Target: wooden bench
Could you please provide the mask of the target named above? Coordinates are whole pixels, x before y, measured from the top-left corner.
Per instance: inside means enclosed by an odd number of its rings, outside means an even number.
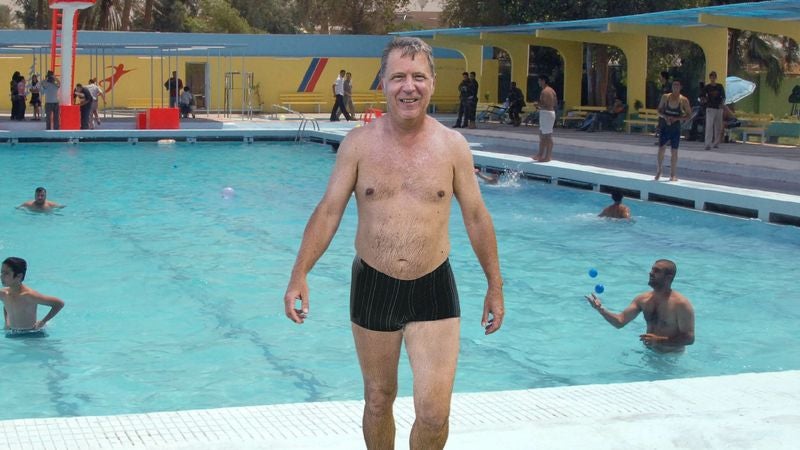
[[[434,95],[431,99],[429,107],[431,113],[444,112],[453,112],[457,113],[460,105],[460,99],[458,95]]]
[[[351,99],[356,110],[359,110],[359,106],[363,105],[362,112],[372,108],[380,108],[387,102],[381,91],[369,91],[367,92],[353,92]]]
[[[566,113],[559,118],[559,124],[563,127],[568,128],[572,126],[577,126],[584,121],[589,114],[603,111],[607,111],[607,107],[603,106],[590,106],[580,106],[570,107],[565,109]]]
[[[630,117],[624,121],[626,126],[626,132],[631,133],[633,128],[641,128],[644,132],[648,132],[650,127],[654,130],[657,128],[659,120],[659,115],[657,110],[653,109],[641,109],[636,112],[631,113]]]
[[[741,135],[742,142],[748,142],[751,135],[760,136],[760,143],[764,143],[766,139],[766,131],[773,119],[772,114],[749,114],[743,113],[736,116],[741,123],[742,126],[730,129],[730,133],[737,133]]]
[[[332,96],[326,96],[322,94],[310,92],[297,92],[293,93],[289,93],[279,94],[279,103],[287,108],[292,109],[292,105],[300,106],[303,105],[316,105],[317,113],[321,112],[321,107],[328,104],[328,99],[332,98]]]

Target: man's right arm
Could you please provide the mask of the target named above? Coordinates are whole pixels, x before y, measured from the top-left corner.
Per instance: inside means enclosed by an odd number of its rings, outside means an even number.
[[[641,310],[639,303],[639,298],[642,296],[638,296],[620,313],[613,313],[605,309],[602,304],[601,299],[592,292],[591,296],[586,296],[587,300],[592,307],[599,312],[602,317],[609,323],[618,329],[623,327],[637,316]]]
[[[296,323],[302,323],[309,309],[309,298],[306,277],[316,262],[326,250],[337,230],[347,204],[355,187],[357,175],[358,151],[353,142],[358,132],[354,131],[343,141],[339,148],[336,162],[328,184],[326,192],[312,214],[306,226],[301,244],[284,298],[286,316]],[[299,298],[302,302],[301,310],[295,309],[295,300]]]

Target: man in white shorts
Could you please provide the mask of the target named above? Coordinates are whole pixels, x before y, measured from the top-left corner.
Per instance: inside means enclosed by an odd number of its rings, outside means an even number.
[[[555,92],[548,84],[548,77],[545,75],[540,75],[538,81],[540,88],[542,89],[538,103],[540,128],[540,141],[538,154],[532,158],[540,162],[549,162],[552,156],[553,144],[552,134],[555,121],[555,110],[557,102],[557,97]]]

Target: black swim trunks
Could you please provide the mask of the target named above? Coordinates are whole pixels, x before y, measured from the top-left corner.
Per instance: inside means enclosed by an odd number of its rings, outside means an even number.
[[[359,326],[375,331],[397,331],[402,329],[406,323],[414,321],[430,321],[456,317],[460,317],[460,309],[455,281],[448,259],[432,272],[414,280],[399,280],[386,275],[371,267],[357,256],[353,263],[350,301],[351,321]]]

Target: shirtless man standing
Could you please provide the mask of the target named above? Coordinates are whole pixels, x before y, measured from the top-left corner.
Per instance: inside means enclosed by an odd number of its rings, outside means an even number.
[[[63,206],[51,201],[47,201],[47,190],[43,187],[37,187],[35,190],[34,200],[23,203],[17,208],[26,208],[33,211],[45,212],[55,208],[63,208]]]
[[[661,259],[655,262],[649,274],[649,284],[654,290],[640,294],[634,298],[631,304],[620,313],[613,313],[603,308],[600,298],[593,293],[586,298],[590,305],[600,313],[605,320],[617,328],[621,328],[643,312],[647,325],[647,330],[645,334],[640,335],[640,339],[646,346],[661,352],[670,352],[681,351],[687,345],[691,345],[694,341],[694,335],[695,321],[693,308],[688,299],[670,288],[676,274],[676,265],[670,260]]]
[[[0,279],[3,287],[0,291],[0,299],[4,307],[5,330],[8,336],[17,335],[21,336],[30,335],[40,332],[47,322],[55,316],[64,307],[64,302],[58,298],[44,295],[26,286],[22,282],[26,276],[27,264],[23,258],[9,257],[3,261],[0,271]],[[37,308],[39,304],[49,306],[50,310],[45,317],[37,321]]]
[[[555,92],[548,84],[549,81],[547,75],[539,75],[538,83],[542,90],[540,94],[538,105],[540,126],[539,130],[540,134],[539,149],[538,154],[532,158],[540,162],[549,162],[552,156],[553,144],[552,134],[555,123],[555,111],[557,103],[557,97]]]
[[[448,256],[450,249],[448,226],[452,196],[458,200],[469,239],[488,281],[481,321],[487,335],[500,329],[505,312],[496,241],[492,220],[483,202],[473,170],[473,159],[466,140],[426,114],[436,81],[431,47],[419,38],[402,38],[393,39],[382,53],[381,72],[389,113],[364,127],[353,129],[341,144],[326,192],[307,224],[284,299],[286,317],[301,325],[309,312],[309,291],[306,276],[331,242],[351,195],[355,193],[358,217],[350,301],[351,325],[364,383],[365,403],[362,432],[368,449],[394,449],[395,439],[393,405],[398,389],[397,373],[401,346],[404,340],[411,365],[416,418],[410,436],[410,449],[443,449],[448,436],[450,404],[459,348],[460,307]]]

